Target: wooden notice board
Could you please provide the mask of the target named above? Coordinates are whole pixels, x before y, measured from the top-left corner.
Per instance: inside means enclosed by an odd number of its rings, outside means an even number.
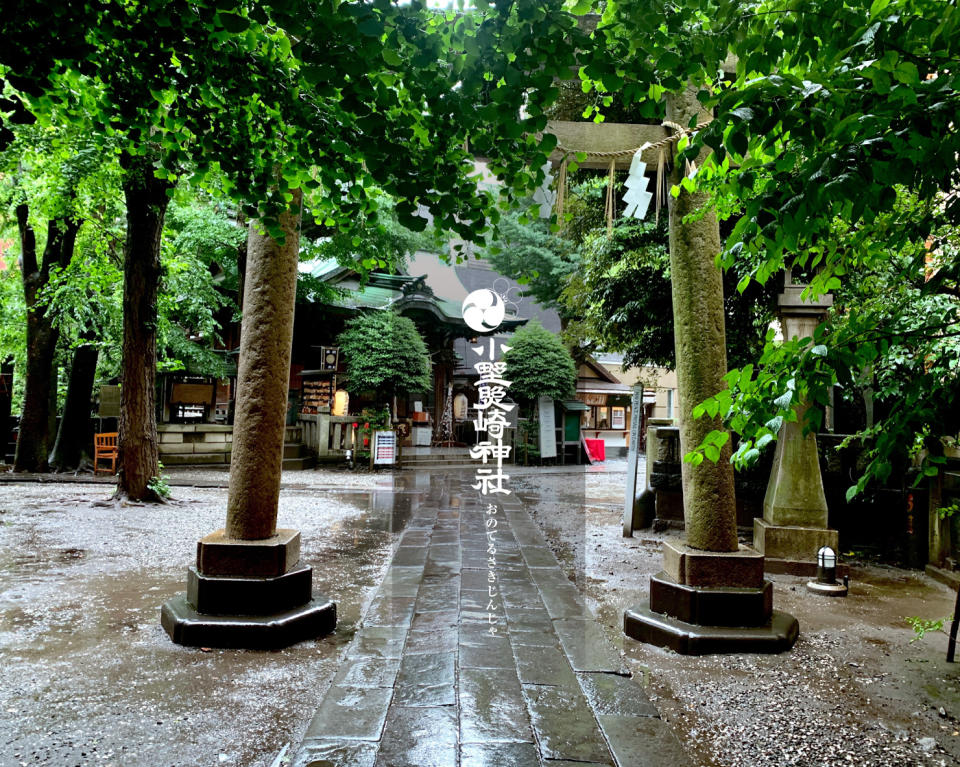
[[[120,414],[120,390],[119,386],[113,385],[103,385],[100,389],[100,404],[98,414],[100,418],[118,418]]]
[[[210,405],[214,399],[215,389],[215,384],[173,383],[170,399],[170,404],[203,405]]]
[[[302,381],[301,413],[317,413],[320,407],[333,405],[335,390],[335,377],[328,377],[305,380]]]

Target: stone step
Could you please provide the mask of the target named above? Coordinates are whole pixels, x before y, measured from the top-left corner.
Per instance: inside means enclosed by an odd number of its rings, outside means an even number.
[[[423,456],[407,457],[402,455],[401,463],[405,465],[415,466],[431,464],[432,465],[438,464],[445,465],[470,465],[479,464],[479,461],[475,461],[467,455],[463,457]]]
[[[456,461],[473,461],[468,452],[465,451],[461,454],[409,454],[404,452],[402,457],[405,462],[417,462]]]
[[[315,460],[311,455],[295,458],[283,458],[282,470],[305,470],[313,468],[315,464]]]
[[[283,459],[289,459],[300,458],[309,454],[305,446],[301,443],[291,443],[289,442],[284,444]]]
[[[161,454],[160,458],[162,463],[167,466],[184,465],[194,465],[229,464],[230,460],[230,452],[216,452],[214,453],[193,453]]]

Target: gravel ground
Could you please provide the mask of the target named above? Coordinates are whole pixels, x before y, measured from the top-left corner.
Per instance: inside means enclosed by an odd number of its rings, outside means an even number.
[[[299,741],[382,574],[396,536],[430,479],[425,473],[351,474],[330,469],[285,474],[279,523],[301,529],[305,556],[314,566],[315,590],[337,600],[341,619],[334,635],[277,652],[202,651],[173,645],[158,625],[159,604],[183,590],[198,538],[223,525],[226,473],[218,470],[170,471],[178,503],[165,506],[97,506],[110,492],[104,485],[0,483],[0,767],[110,765],[267,767],[285,744]],[[648,577],[659,569],[661,536],[643,530],[626,540],[620,534],[625,463],[612,461],[577,472],[517,471],[510,484],[532,510],[571,577],[577,582],[608,632],[699,765],[952,765],[960,763],[960,669],[944,662],[946,637],[941,631],[913,644],[903,616],[941,617],[953,611],[953,593],[918,572],[855,564],[848,599],[827,599],[806,593],[803,579],[775,575],[775,606],[799,617],[802,635],[792,651],[776,656],[681,656],[622,637],[622,611],[646,598]]]
[[[913,615],[936,618],[953,613],[954,593],[919,572],[853,563],[850,595],[844,599],[820,598],[805,591],[805,578],[774,576],[774,607],[794,614],[800,620],[801,636],[792,651],[777,656],[731,655],[688,657],[639,643],[622,635],[622,611],[648,598],[648,577],[659,570],[661,535],[643,530],[624,540],[621,529],[625,462],[608,462],[605,472],[587,472],[579,482],[559,483],[547,476],[526,475],[512,481],[519,496],[526,501],[573,580],[582,588],[612,641],[622,647],[636,674],[644,675],[647,689],[698,765],[740,767],[744,765],[876,765],[960,765],[960,664],[946,664],[946,634],[937,632],[916,643],[903,617]]]
[[[305,560],[314,566],[314,590],[337,601],[340,622],[333,635],[277,652],[209,651],[173,645],[159,625],[159,605],[185,589],[186,568],[194,561],[196,540],[223,525],[227,494],[223,488],[174,487],[177,503],[160,506],[96,506],[110,494],[104,485],[0,483],[0,641],[4,674],[0,675],[0,763],[1,767],[97,765],[268,766],[286,742],[296,747],[388,562],[392,547],[416,499],[415,478],[317,471],[286,478],[280,501],[279,525],[299,528]],[[324,490],[330,484],[355,484],[354,489]],[[209,472],[199,472],[197,480],[210,480]]]

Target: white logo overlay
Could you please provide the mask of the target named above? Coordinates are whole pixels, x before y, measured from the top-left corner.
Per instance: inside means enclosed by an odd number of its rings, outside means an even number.
[[[486,333],[496,330],[505,318],[516,318],[519,313],[518,305],[523,298],[519,288],[510,286],[506,279],[498,278],[491,289],[482,289],[476,290],[467,295],[462,304],[462,316],[468,327],[479,333]]]

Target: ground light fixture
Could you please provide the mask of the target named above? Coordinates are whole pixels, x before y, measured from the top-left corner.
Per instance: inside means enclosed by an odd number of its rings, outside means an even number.
[[[848,592],[848,586],[844,583],[838,583],[836,578],[837,560],[836,552],[828,546],[822,546],[817,553],[817,577],[815,581],[808,581],[807,586],[808,590],[814,593],[826,596],[846,596]]]

